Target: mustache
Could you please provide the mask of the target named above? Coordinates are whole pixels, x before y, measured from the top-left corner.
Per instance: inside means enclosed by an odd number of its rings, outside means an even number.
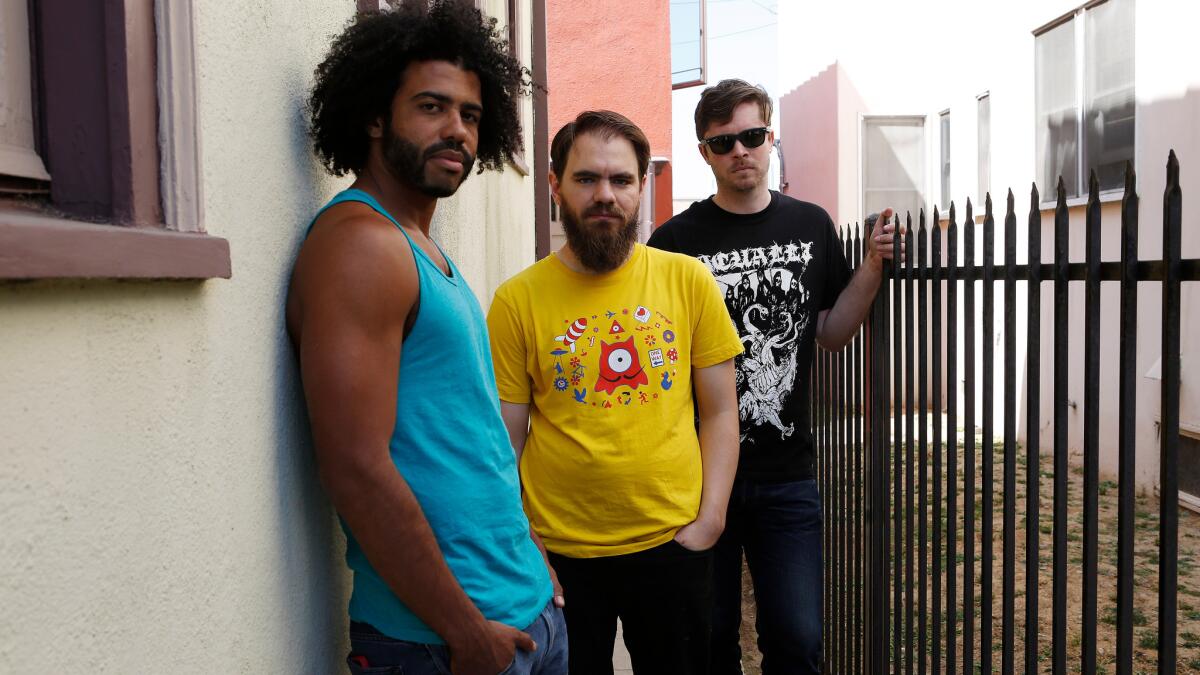
[[[583,217],[596,216],[609,216],[626,219],[626,213],[620,208],[615,206],[599,205],[595,205],[584,210]]]
[[[459,155],[459,160],[466,166],[473,163],[474,157],[458,142],[449,140],[436,143],[425,149],[422,154],[422,162],[426,161],[432,158],[436,154],[448,151],[453,152]]]

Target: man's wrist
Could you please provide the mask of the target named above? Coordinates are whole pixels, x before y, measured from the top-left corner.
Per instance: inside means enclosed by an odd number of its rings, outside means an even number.
[[[490,629],[487,620],[476,610],[475,616],[468,620],[454,622],[442,636],[450,649],[471,649],[471,645],[483,644],[487,639],[487,635]]]
[[[875,271],[882,271],[884,262],[884,258],[874,246],[869,249],[867,256],[864,259],[864,265],[872,267]]]
[[[710,509],[707,510],[702,507],[697,516],[696,521],[708,526],[723,529],[725,524],[725,514],[724,510]]]

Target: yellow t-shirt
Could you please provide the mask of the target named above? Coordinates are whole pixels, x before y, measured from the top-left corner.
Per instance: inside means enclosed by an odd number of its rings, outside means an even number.
[[[697,516],[701,496],[702,463],[694,420],[691,369],[715,365],[742,353],[741,343],[712,274],[693,257],[637,246],[624,266],[603,275],[576,274],[552,254],[500,286],[487,317],[500,400],[512,403],[530,403],[531,428],[520,462],[524,504],[533,526],[550,551],[572,557],[596,557],[633,553],[662,544]]]

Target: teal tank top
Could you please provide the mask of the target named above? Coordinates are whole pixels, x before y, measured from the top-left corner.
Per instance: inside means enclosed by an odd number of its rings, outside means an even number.
[[[542,554],[530,538],[529,522],[522,508],[515,457],[501,417],[485,319],[474,295],[449,257],[444,254],[451,273],[446,276],[396,221],[370,194],[351,188],[336,195],[320,212],[345,201],[362,202],[393,222],[409,241],[419,276],[418,314],[404,343],[397,381],[397,411],[389,446],[391,459],[419,501],[448,566],[466,593],[485,617],[521,629],[532,623],[552,597],[552,587]],[[400,601],[376,572],[343,521],[347,542],[346,561],[354,576],[349,609],[350,620],[368,623],[389,637],[412,642],[442,644],[443,640]]]

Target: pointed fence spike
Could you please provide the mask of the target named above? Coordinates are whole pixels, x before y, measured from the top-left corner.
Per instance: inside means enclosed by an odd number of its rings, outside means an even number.
[[[1036,182],[1031,182],[1031,209],[1035,208],[1040,202],[1040,195],[1037,186]]]
[[[1066,208],[1066,196],[1065,183],[1061,175],[1060,175],[1057,187],[1057,204],[1056,208]]]
[[[1179,188],[1179,163],[1174,149],[1170,149],[1167,167],[1167,182],[1168,188],[1172,187]]]
[[[1007,204],[1007,210],[1013,213],[1015,206],[1014,196],[1011,188],[1010,187],[1007,191],[1007,196],[1006,200]]]
[[[1094,196],[1098,199],[1099,189],[1099,182],[1094,168],[1089,172],[1089,200]]]
[[[991,196],[989,191],[985,195],[985,214],[987,217],[991,217],[993,213],[993,205]]]

